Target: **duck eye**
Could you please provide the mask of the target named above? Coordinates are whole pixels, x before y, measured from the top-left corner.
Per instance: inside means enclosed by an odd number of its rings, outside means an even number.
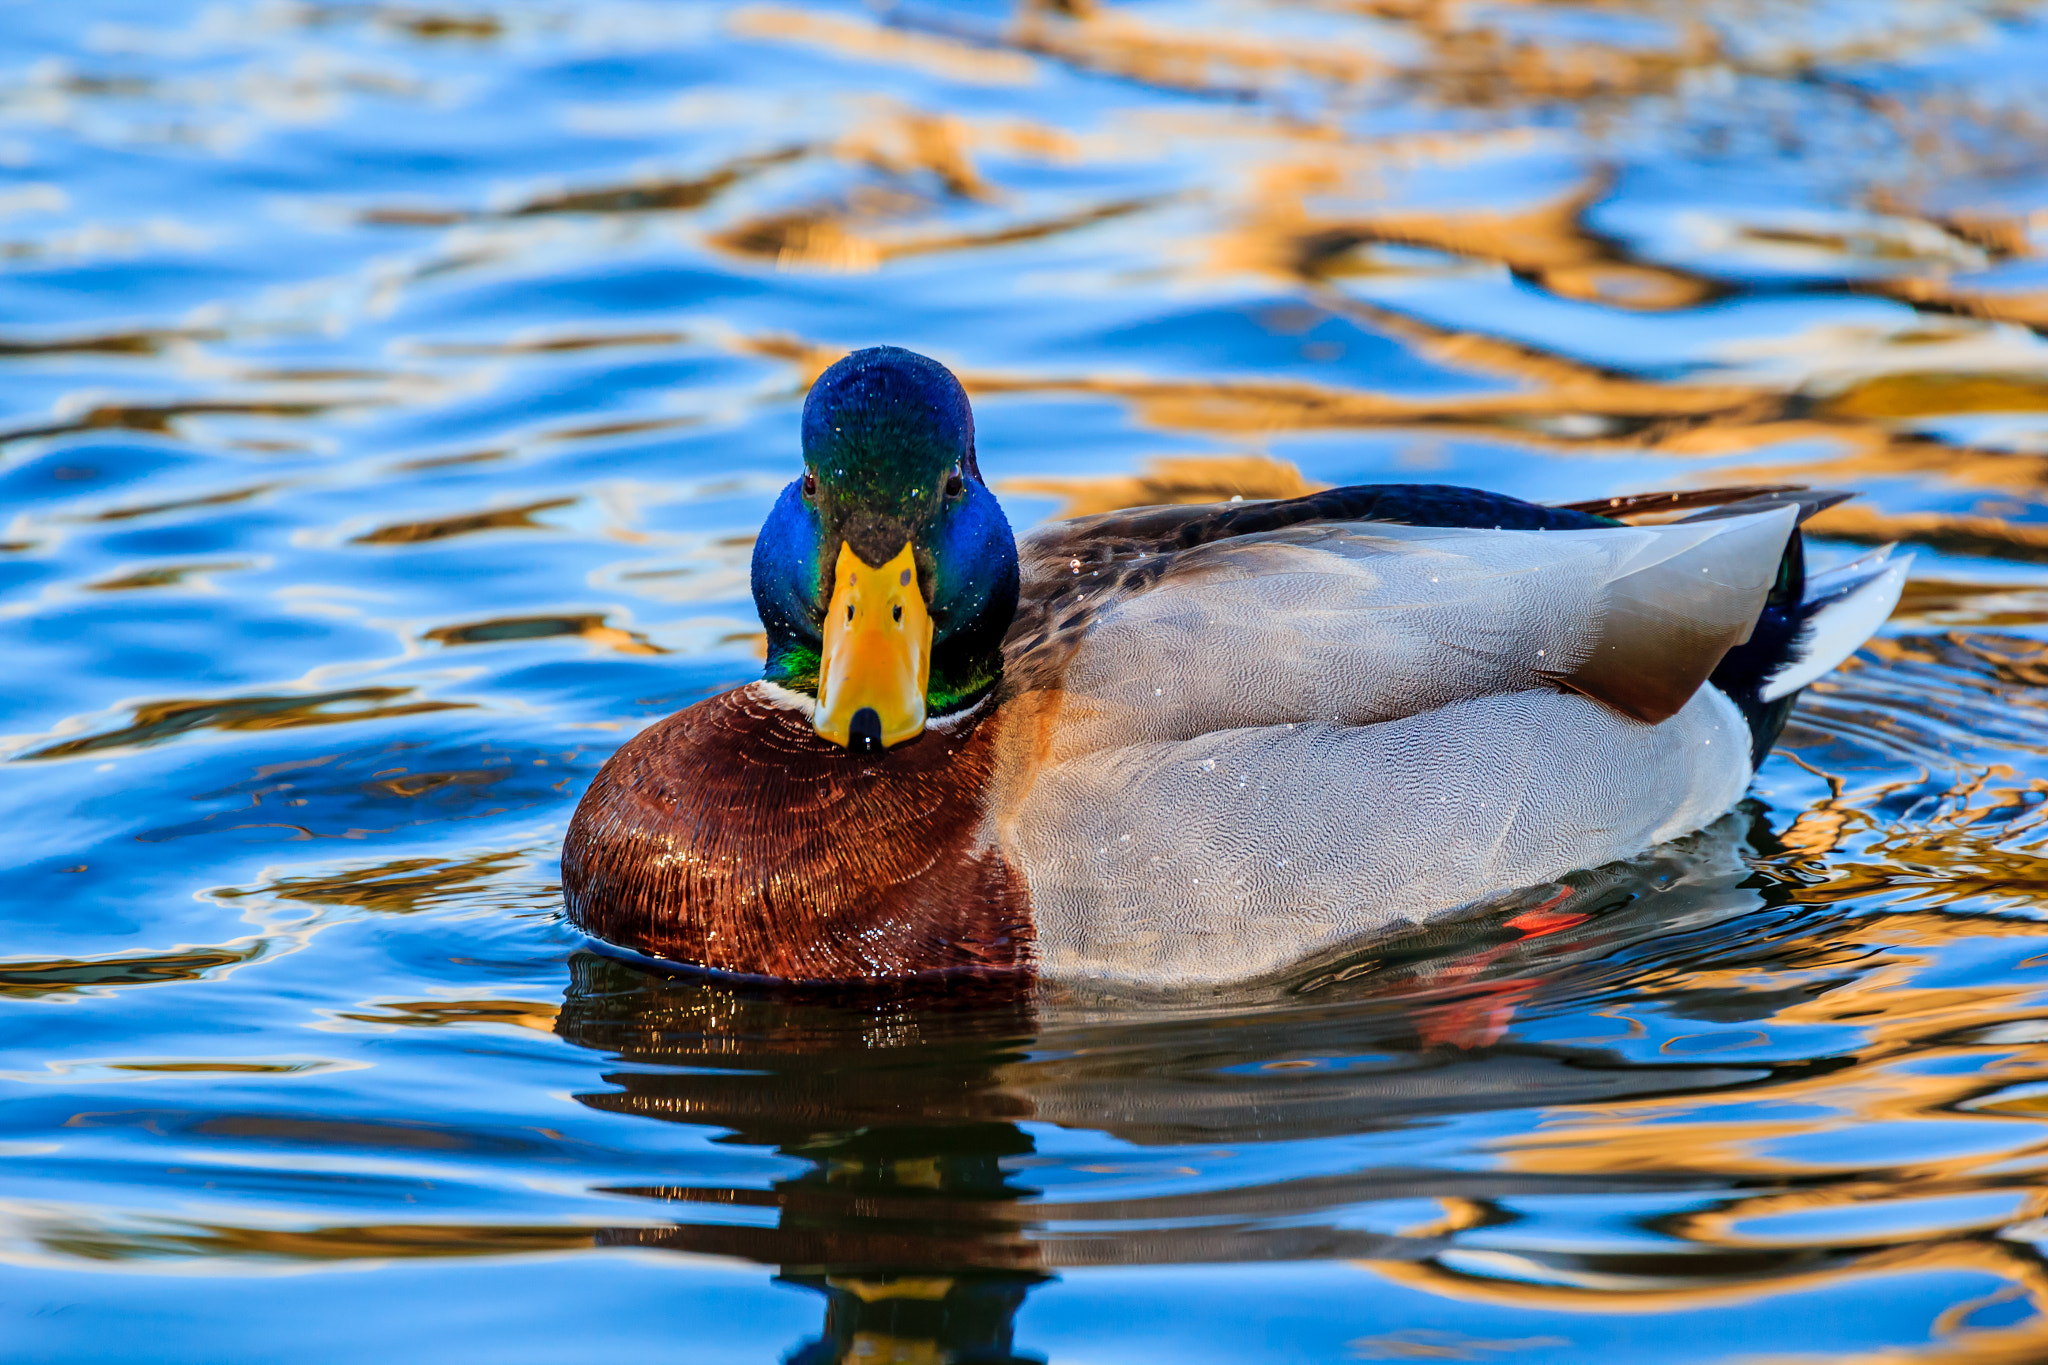
[[[945,485],[944,492],[947,497],[959,497],[963,490],[963,482],[961,470],[956,465],[949,473]]]
[[[806,470],[802,482],[802,493],[805,498],[814,498],[817,490],[817,481],[814,472]]]

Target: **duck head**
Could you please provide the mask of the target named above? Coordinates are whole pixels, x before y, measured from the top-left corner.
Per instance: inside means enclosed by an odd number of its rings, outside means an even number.
[[[822,738],[856,752],[870,753],[917,738],[929,720],[974,705],[1000,678],[1000,648],[1018,600],[1018,560],[1011,528],[976,465],[972,416],[965,391],[944,365],[898,347],[877,347],[855,352],[826,370],[809,391],[802,417],[803,474],[783,490],[754,547],[751,587],[769,640],[765,680],[814,700],[813,727]]]

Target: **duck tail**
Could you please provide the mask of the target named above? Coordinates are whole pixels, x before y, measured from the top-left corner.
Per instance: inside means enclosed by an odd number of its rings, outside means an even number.
[[[1912,561],[1911,553],[1894,557],[1895,544],[1887,544],[1849,562],[1809,578],[1800,611],[1804,627],[1791,654],[1763,685],[1759,696],[1768,703],[1787,698],[1830,671],[1856,651],[1882,625],[1897,605]]]
[[[1878,629],[1898,603],[1911,562],[1911,555],[1893,556],[1894,545],[1884,546],[1843,565],[1809,577],[1805,569],[1803,534],[1795,530],[1787,542],[1778,574],[1749,640],[1730,650],[1708,680],[1733,700],[1752,730],[1752,763],[1760,765],[1782,730],[1801,689],[1838,667]],[[1825,490],[1776,489],[1683,519],[1703,520],[1744,514],[1787,503],[1798,504],[1800,521],[1853,495]]]

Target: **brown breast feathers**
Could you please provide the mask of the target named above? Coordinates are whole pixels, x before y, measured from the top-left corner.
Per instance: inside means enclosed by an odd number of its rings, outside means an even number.
[[[816,737],[805,718],[746,686],[669,716],[625,745],[605,764],[578,807],[563,848],[563,885],[571,920],[595,936],[659,957],[721,970],[795,980],[876,980],[944,972],[1029,973],[1032,930],[1024,880],[978,839],[998,722],[984,721],[947,734],[936,730],[873,757],[857,757]]]

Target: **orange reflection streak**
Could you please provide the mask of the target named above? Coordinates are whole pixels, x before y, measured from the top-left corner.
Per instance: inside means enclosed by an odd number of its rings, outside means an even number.
[[[553,1032],[559,1006],[552,1002],[494,999],[466,1000],[394,1001],[375,1001],[362,1011],[337,1013],[336,1018],[381,1025],[407,1027],[436,1027],[465,1024],[507,1024],[543,1032]]]
[[[263,942],[240,945],[125,954],[91,958],[23,959],[0,961],[0,997],[27,999],[128,986],[204,980],[210,975],[255,959],[265,950]]]
[[[1305,480],[1295,465],[1255,454],[1237,457],[1176,457],[1148,459],[1138,475],[1076,478],[1025,477],[998,481],[999,492],[1054,494],[1064,500],[1059,517],[1077,517],[1137,506],[1228,501],[1232,498],[1271,499],[1299,496],[1325,486]]]
[[[1908,542],[1955,554],[1989,556],[2028,561],[2048,561],[2048,525],[2018,524],[1992,517],[1936,513],[1889,513],[1852,503],[1827,510],[1811,520],[1810,529],[1817,534],[1869,544]]]
[[[560,637],[578,637],[602,648],[626,655],[660,655],[668,652],[639,633],[612,627],[603,615],[587,614],[568,616],[538,616],[503,618],[439,627],[424,632],[422,638],[446,646],[455,646]]]
[[[1120,76],[1158,87],[1212,92],[1239,89],[1293,75],[1348,86],[1390,73],[1390,66],[1370,50],[1340,44],[1282,43],[1252,35],[1173,32],[1126,12],[1088,6],[1061,12],[1025,8],[1003,40],[1020,50],[1042,55],[1083,70]]]
[[[954,80],[993,85],[1029,84],[1038,76],[1036,63],[1017,53],[977,46],[943,36],[888,27],[855,18],[783,6],[755,5],[737,10],[727,22],[731,31],[747,38],[822,47],[849,58],[905,65]]]
[[[402,859],[324,874],[284,877],[250,888],[223,888],[211,893],[221,898],[274,897],[315,905],[348,907],[382,913],[409,914],[469,896],[524,858],[518,851],[496,851],[461,859],[416,858]]]
[[[20,760],[64,758],[105,750],[157,743],[196,730],[261,731],[336,724],[465,708],[470,704],[429,700],[401,701],[415,690],[402,687],[366,687],[317,694],[243,697],[214,700],[168,700],[137,705],[131,723],[114,730],[54,743],[18,756]]]
[[[48,1250],[103,1263],[166,1256],[257,1256],[293,1262],[328,1262],[375,1258],[411,1259],[542,1253],[589,1248],[594,1244],[598,1230],[553,1224],[525,1227],[500,1223],[447,1223],[387,1224],[281,1229],[195,1223],[173,1225],[176,1229],[149,1234],[111,1233],[84,1223],[69,1228],[61,1224],[42,1230],[42,1243]]]
[[[711,237],[712,244],[736,254],[765,257],[783,266],[804,265],[849,271],[875,270],[889,259],[1010,244],[1047,237],[1131,215],[1155,204],[1153,199],[1125,199],[1050,218],[1014,224],[977,233],[950,233],[926,235],[882,235],[852,226],[859,217],[884,218],[918,206],[913,198],[870,190],[858,198],[851,213],[837,205],[820,206],[759,218]]]
[[[1653,1314],[1751,1303],[1767,1292],[1779,1296],[1877,1274],[1971,1269],[2023,1285],[2034,1304],[2048,1303],[2048,1281],[2025,1254],[1984,1242],[1964,1241],[1927,1246],[1896,1247],[1858,1256],[1819,1271],[1792,1271],[1772,1276],[1765,1284],[1747,1280],[1667,1288],[1651,1284],[1624,1289],[1611,1283],[1584,1287],[1502,1280],[1457,1273],[1433,1262],[1359,1261],[1360,1267],[1399,1285],[1456,1301],[1538,1310],[1609,1314]],[[2048,1328],[2027,1325],[2036,1355],[1990,1356],[1986,1360],[2039,1360],[2039,1343],[2048,1339]],[[1976,1357],[1939,1355],[1926,1358],[1968,1360]],[[1922,1356],[1876,1357],[1911,1361]]]
[[[1634,310],[1659,311],[1694,306],[1718,292],[1709,282],[1680,271],[1626,260],[1617,245],[1584,227],[1584,212],[1608,193],[1609,181],[1602,176],[1556,199],[1519,209],[1373,211],[1342,219],[1311,212],[1306,200],[1346,189],[1342,160],[1356,161],[1356,148],[1341,148],[1317,160],[1262,173],[1252,215],[1215,245],[1220,266],[1261,264],[1308,280],[1327,280],[1357,270],[1345,258],[1358,247],[1372,242],[1416,246],[1500,265],[1535,279],[1560,296]]]
[[[578,498],[564,497],[543,500],[519,506],[421,521],[392,524],[354,537],[350,543],[372,545],[417,544],[493,530],[546,530],[555,529],[533,519],[534,514],[576,504]]]

